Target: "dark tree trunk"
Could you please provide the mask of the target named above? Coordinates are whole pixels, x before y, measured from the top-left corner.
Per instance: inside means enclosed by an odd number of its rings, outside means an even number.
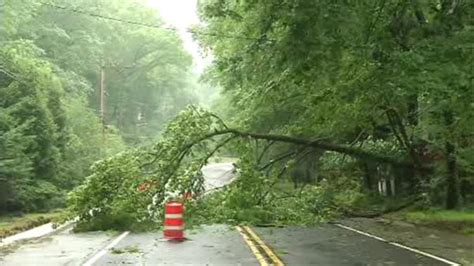
[[[412,126],[417,126],[418,124],[418,111],[419,107],[418,100],[418,95],[414,95],[410,97],[409,96],[408,105],[408,123]]]
[[[446,154],[446,163],[447,170],[446,183],[446,209],[453,209],[458,206],[459,196],[458,182],[457,177],[456,160],[455,147],[453,143],[448,139],[445,144]],[[453,113],[449,111],[444,113],[445,123],[448,129],[450,129],[453,122]]]
[[[386,195],[389,196],[395,196],[392,193],[392,188],[391,177],[387,177],[386,180]]]
[[[372,182],[373,178],[372,175],[370,167],[369,169],[369,164],[365,162],[363,162],[364,176],[363,175],[364,182],[364,186],[367,191],[372,191]]]

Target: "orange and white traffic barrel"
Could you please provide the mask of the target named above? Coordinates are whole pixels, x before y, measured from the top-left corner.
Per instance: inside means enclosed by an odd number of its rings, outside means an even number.
[[[164,234],[164,238],[170,240],[184,240],[184,221],[183,219],[184,207],[183,203],[176,201],[171,201],[165,204],[165,212],[164,231],[163,229]]]

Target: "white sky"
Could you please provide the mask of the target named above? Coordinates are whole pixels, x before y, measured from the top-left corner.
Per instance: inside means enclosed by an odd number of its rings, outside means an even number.
[[[198,43],[193,40],[191,33],[187,32],[187,29],[200,23],[197,13],[197,0],[148,0],[149,5],[157,9],[165,23],[171,25],[177,29],[183,41],[184,47],[193,55],[195,71],[201,73],[210,60],[203,57],[200,55]]]

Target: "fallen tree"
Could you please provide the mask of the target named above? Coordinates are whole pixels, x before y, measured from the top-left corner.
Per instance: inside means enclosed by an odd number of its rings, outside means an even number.
[[[330,143],[319,140],[311,140],[282,135],[262,134],[242,131],[230,128],[216,131],[202,137],[195,142],[188,145],[190,147],[199,143],[213,138],[214,137],[225,135],[232,135],[235,137],[246,138],[250,138],[258,140],[263,140],[281,142],[310,147],[327,151],[332,151],[343,154],[356,157],[358,159],[390,164],[392,165],[406,167],[414,167],[413,162],[406,160],[402,160],[398,158],[366,151],[346,145]]]
[[[226,145],[240,143],[243,150],[248,149],[247,140],[264,140],[272,143],[279,142],[288,144],[296,150],[282,157],[294,157],[307,148],[336,152],[364,160],[404,167],[414,167],[411,162],[398,158],[372,152],[346,145],[333,143],[319,139],[309,140],[290,136],[253,133],[230,128],[223,123],[217,116],[205,110],[194,107],[190,107],[181,113],[170,123],[159,141],[152,146],[128,151],[99,162],[93,168],[93,174],[87,178],[84,184],[71,193],[69,203],[72,214],[80,218],[79,226],[85,225],[84,229],[128,228],[132,225],[156,225],[161,221],[162,211],[161,206],[168,200],[190,192],[194,195],[201,195],[204,191],[204,180],[200,169],[208,163],[210,157]],[[285,171],[281,169],[276,169],[277,173],[264,176],[256,163],[244,152],[240,160],[241,171],[239,181],[235,186],[235,206],[230,208],[251,208],[268,204],[273,198],[277,201],[291,202],[295,199],[275,198],[269,190]],[[305,204],[312,201],[312,194],[323,195],[321,189],[310,188],[300,191],[297,201],[306,198]],[[306,207],[307,211],[311,210],[315,213],[322,213],[314,210],[319,208],[316,203]],[[268,165],[282,158],[269,159]]]

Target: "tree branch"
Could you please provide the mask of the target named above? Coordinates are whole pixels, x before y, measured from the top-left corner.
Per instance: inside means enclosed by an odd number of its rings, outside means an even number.
[[[415,168],[420,169],[422,168],[422,165],[418,155],[416,151],[410,141],[404,125],[400,116],[396,109],[391,108],[387,110],[387,115],[389,111],[391,113],[392,121],[397,125],[400,132],[401,138],[402,139],[406,149],[409,153],[415,165]]]
[[[247,132],[243,132],[233,129],[223,130],[219,132],[215,132],[211,135],[232,134],[237,135],[241,137],[248,137],[256,139],[263,139],[289,143],[315,148],[328,151],[332,151],[356,157],[363,160],[368,160],[375,161],[383,163],[387,163],[395,165],[412,167],[414,165],[412,163],[389,156],[368,152],[360,149],[342,145],[323,142],[320,140],[310,140],[281,135],[263,134]]]
[[[275,142],[276,141],[270,141],[270,143],[265,146],[257,160],[257,164],[259,164],[263,158],[263,157],[267,151]]]
[[[405,149],[407,149],[407,147],[405,143],[401,137],[398,133],[397,127],[391,113],[387,110],[386,109],[385,113],[387,117],[389,124],[392,130],[392,132],[397,140],[400,144],[400,146],[404,148]]]
[[[236,129],[227,128],[229,129],[218,130],[203,136],[192,142],[185,145],[181,148],[182,152],[178,154],[176,162],[180,163],[193,146],[198,144],[203,141],[217,136],[228,135],[232,135],[235,137],[256,139],[257,140],[265,140],[279,142],[290,143],[295,145],[304,146],[304,148],[310,147],[326,151],[331,151],[352,156],[359,159],[367,161],[372,161],[389,164],[402,167],[414,167],[413,162],[408,161],[393,157],[374,153],[362,150],[362,149],[339,144],[324,142],[320,139],[315,140],[311,140],[282,135],[264,134],[240,131]],[[293,155],[295,151],[292,152],[281,156],[286,157]]]
[[[268,188],[266,192],[258,199],[257,204],[258,205],[260,205],[263,201],[268,195],[273,187],[279,182],[282,175],[286,172],[287,169],[284,165],[280,171],[275,180]]]
[[[227,144],[227,143],[236,138],[236,136],[232,136],[228,138],[222,142],[217,145],[216,146],[207,156],[204,161],[207,162],[210,157],[212,157],[215,153],[216,152],[221,148]]]
[[[258,170],[262,171],[276,163],[280,161],[285,159],[286,158],[290,157],[297,153],[297,151],[296,150],[292,150],[292,151],[281,154],[281,155],[274,159],[272,159],[266,164],[259,168],[261,169]]]

